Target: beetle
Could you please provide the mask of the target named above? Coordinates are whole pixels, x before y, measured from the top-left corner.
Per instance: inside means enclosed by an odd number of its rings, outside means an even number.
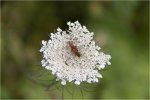
[[[82,56],[81,55],[78,50],[76,46],[74,45],[73,41],[68,41],[67,44],[68,42],[70,49],[71,47],[71,52],[78,57]]]

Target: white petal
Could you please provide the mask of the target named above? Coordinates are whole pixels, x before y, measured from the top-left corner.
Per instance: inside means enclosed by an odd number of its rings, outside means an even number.
[[[63,31],[58,27],[57,30],[59,32]]]
[[[111,65],[111,62],[108,61],[107,64],[110,65]]]
[[[42,40],[42,44],[45,45],[46,45],[47,41]]]
[[[96,78],[95,77],[94,82],[98,82],[98,79]]]
[[[104,69],[105,65],[100,65],[99,68]]]
[[[97,77],[102,78],[102,75],[99,73],[97,76]]]
[[[70,20],[68,23],[67,21],[67,25],[70,25],[71,24]]]
[[[66,85],[66,81],[64,80],[62,80],[61,83],[62,85]]]
[[[80,85],[80,82],[79,81],[75,81],[76,86],[77,85]]]

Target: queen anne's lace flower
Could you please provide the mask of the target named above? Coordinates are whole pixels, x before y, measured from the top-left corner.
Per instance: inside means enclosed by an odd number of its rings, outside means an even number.
[[[96,45],[93,39],[94,32],[89,32],[87,28],[85,26],[81,26],[79,22],[77,21],[73,23],[69,22],[67,24],[69,27],[70,28],[66,31],[62,31],[59,27],[54,35],[52,32],[51,35],[50,40],[46,41],[42,41],[42,45],[43,45],[40,50],[43,54],[43,59],[41,62],[43,67],[44,67],[49,70],[51,70],[53,75],[56,75],[57,80],[61,80],[61,84],[64,85],[66,85],[66,81],[70,81],[69,82],[73,81],[75,84],[80,85],[80,83],[84,81],[89,83],[94,82],[98,82],[98,78],[102,78],[102,75],[97,71],[104,68],[107,63],[109,65],[112,64],[108,61],[112,58],[110,57],[112,56],[104,54],[103,52],[99,52],[100,48],[100,47]]]

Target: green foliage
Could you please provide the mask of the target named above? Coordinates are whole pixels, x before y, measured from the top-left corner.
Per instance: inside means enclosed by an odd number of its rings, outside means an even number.
[[[78,20],[82,24],[87,26],[89,30],[95,32],[95,39],[103,50],[110,54],[112,57],[111,61],[112,65],[110,66],[106,66],[106,69],[99,71],[102,73],[103,77],[98,84],[82,84],[82,86],[76,87],[70,83],[70,84],[64,87],[64,98],[72,98],[72,92],[75,91],[73,98],[78,99],[82,99],[81,88],[83,91],[84,99],[149,99],[149,89],[148,91],[149,84],[149,63],[148,56],[149,52],[148,48],[149,44],[149,2],[147,1],[93,1],[86,2],[80,1],[71,1],[73,2],[66,1],[62,2],[46,1],[45,2],[39,1],[21,1],[23,2],[15,1],[9,1],[5,2],[2,2],[1,7],[1,56],[1,76],[1,83],[2,99],[44,99],[48,98],[53,99],[61,99],[62,89],[60,83],[52,83],[54,78],[51,74],[51,72],[46,70],[42,68],[40,63],[41,59],[41,55],[39,51],[41,44],[41,40],[48,40],[49,33],[54,32],[59,27],[66,29],[66,21],[74,21]],[[87,92],[92,91],[94,92]]]

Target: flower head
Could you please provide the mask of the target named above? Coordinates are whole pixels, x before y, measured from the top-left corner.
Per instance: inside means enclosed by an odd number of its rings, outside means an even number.
[[[108,61],[112,58],[111,57],[110,55],[103,54],[105,53],[99,51],[100,49],[100,47],[96,45],[93,39],[94,32],[89,32],[87,28],[85,26],[81,26],[81,24],[77,21],[73,23],[69,22],[66,24],[70,27],[69,28],[67,31],[63,31],[59,28],[57,28],[57,32],[55,33],[51,33],[50,40],[46,41],[42,41],[42,46],[40,50],[43,54],[43,60],[41,61],[43,68],[44,66],[47,70],[51,70],[53,75],[55,75],[57,79],[55,80],[61,80],[61,84],[66,86],[66,82],[72,82],[72,80],[75,84],[80,85],[80,83],[84,81],[85,82],[91,83],[92,82],[98,82],[98,78],[102,78],[102,75],[97,71],[104,68],[106,64],[110,65],[111,63]]]

